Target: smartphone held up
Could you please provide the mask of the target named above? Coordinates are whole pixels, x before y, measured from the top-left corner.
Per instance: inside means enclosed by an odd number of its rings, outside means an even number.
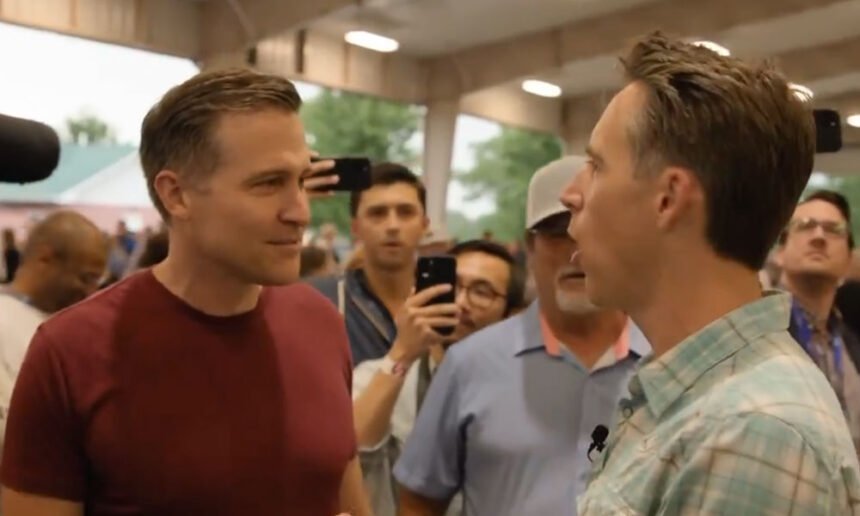
[[[369,159],[361,157],[321,158],[312,158],[312,162],[317,162],[329,160],[334,161],[334,167],[328,171],[318,174],[317,177],[336,176],[338,179],[337,183],[317,188],[319,192],[349,192],[362,191],[370,188],[372,182],[371,175],[371,163]]]
[[[443,255],[419,257],[416,266],[415,288],[417,292],[439,285],[450,285],[450,290],[446,293],[432,299],[428,304],[453,304],[456,300],[456,285],[457,281],[456,260],[453,256]],[[445,336],[451,335],[456,327],[449,327],[433,327],[439,334]]]

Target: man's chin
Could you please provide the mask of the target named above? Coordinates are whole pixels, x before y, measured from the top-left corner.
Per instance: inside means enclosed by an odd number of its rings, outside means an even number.
[[[560,311],[573,315],[589,315],[597,312],[601,310],[598,306],[591,302],[589,298],[584,294],[566,295],[559,293],[556,297],[557,304]]]
[[[788,274],[790,275],[794,275],[806,281],[838,281],[841,277],[832,271],[829,266],[822,265],[820,266],[809,266],[804,268],[799,272],[795,274]]]
[[[444,346],[446,349],[457,342],[464,339],[476,331],[474,328],[465,326],[461,324],[459,324],[451,335],[445,338]]]

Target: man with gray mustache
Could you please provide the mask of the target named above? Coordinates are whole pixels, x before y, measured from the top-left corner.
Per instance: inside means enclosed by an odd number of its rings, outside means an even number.
[[[584,158],[566,157],[536,171],[529,186],[526,218],[528,259],[536,284],[537,301],[523,313],[476,333],[449,349],[431,384],[416,423],[393,473],[401,486],[400,515],[443,515],[453,495],[462,490],[464,515],[540,515],[569,514],[577,496],[583,492],[591,467],[588,456],[592,433],[597,425],[610,426],[614,411],[639,358],[651,350],[642,333],[619,311],[598,309],[587,300],[583,271],[569,262],[577,247],[566,231],[571,216],[557,199],[564,186],[585,164]]]

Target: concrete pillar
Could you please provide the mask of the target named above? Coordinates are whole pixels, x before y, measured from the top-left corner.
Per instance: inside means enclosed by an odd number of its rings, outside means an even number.
[[[427,206],[428,216],[432,224],[444,228],[446,221],[446,211],[447,189],[451,176],[453,149],[457,117],[459,113],[459,99],[454,100],[433,100],[427,106],[424,131],[423,180],[427,189]]]

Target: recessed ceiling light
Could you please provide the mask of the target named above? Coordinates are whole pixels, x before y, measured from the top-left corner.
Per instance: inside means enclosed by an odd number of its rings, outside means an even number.
[[[811,101],[814,97],[813,91],[809,88],[805,86],[798,84],[794,83],[790,83],[789,85],[796,97],[805,102]]]
[[[379,52],[386,52],[384,53],[395,52],[399,47],[399,42],[391,38],[365,31],[350,31],[344,35],[345,41],[351,44]]]
[[[856,113],[858,114],[853,114],[846,117],[846,122],[849,126],[857,128],[860,128],[860,113]]]
[[[537,80],[525,80],[522,84],[522,89],[527,92],[541,97],[554,98],[561,96],[562,90],[559,86],[548,82]]]
[[[714,42],[705,40],[701,40],[691,43],[694,45],[703,47],[708,49],[722,56],[728,56],[732,53],[726,48]]]

